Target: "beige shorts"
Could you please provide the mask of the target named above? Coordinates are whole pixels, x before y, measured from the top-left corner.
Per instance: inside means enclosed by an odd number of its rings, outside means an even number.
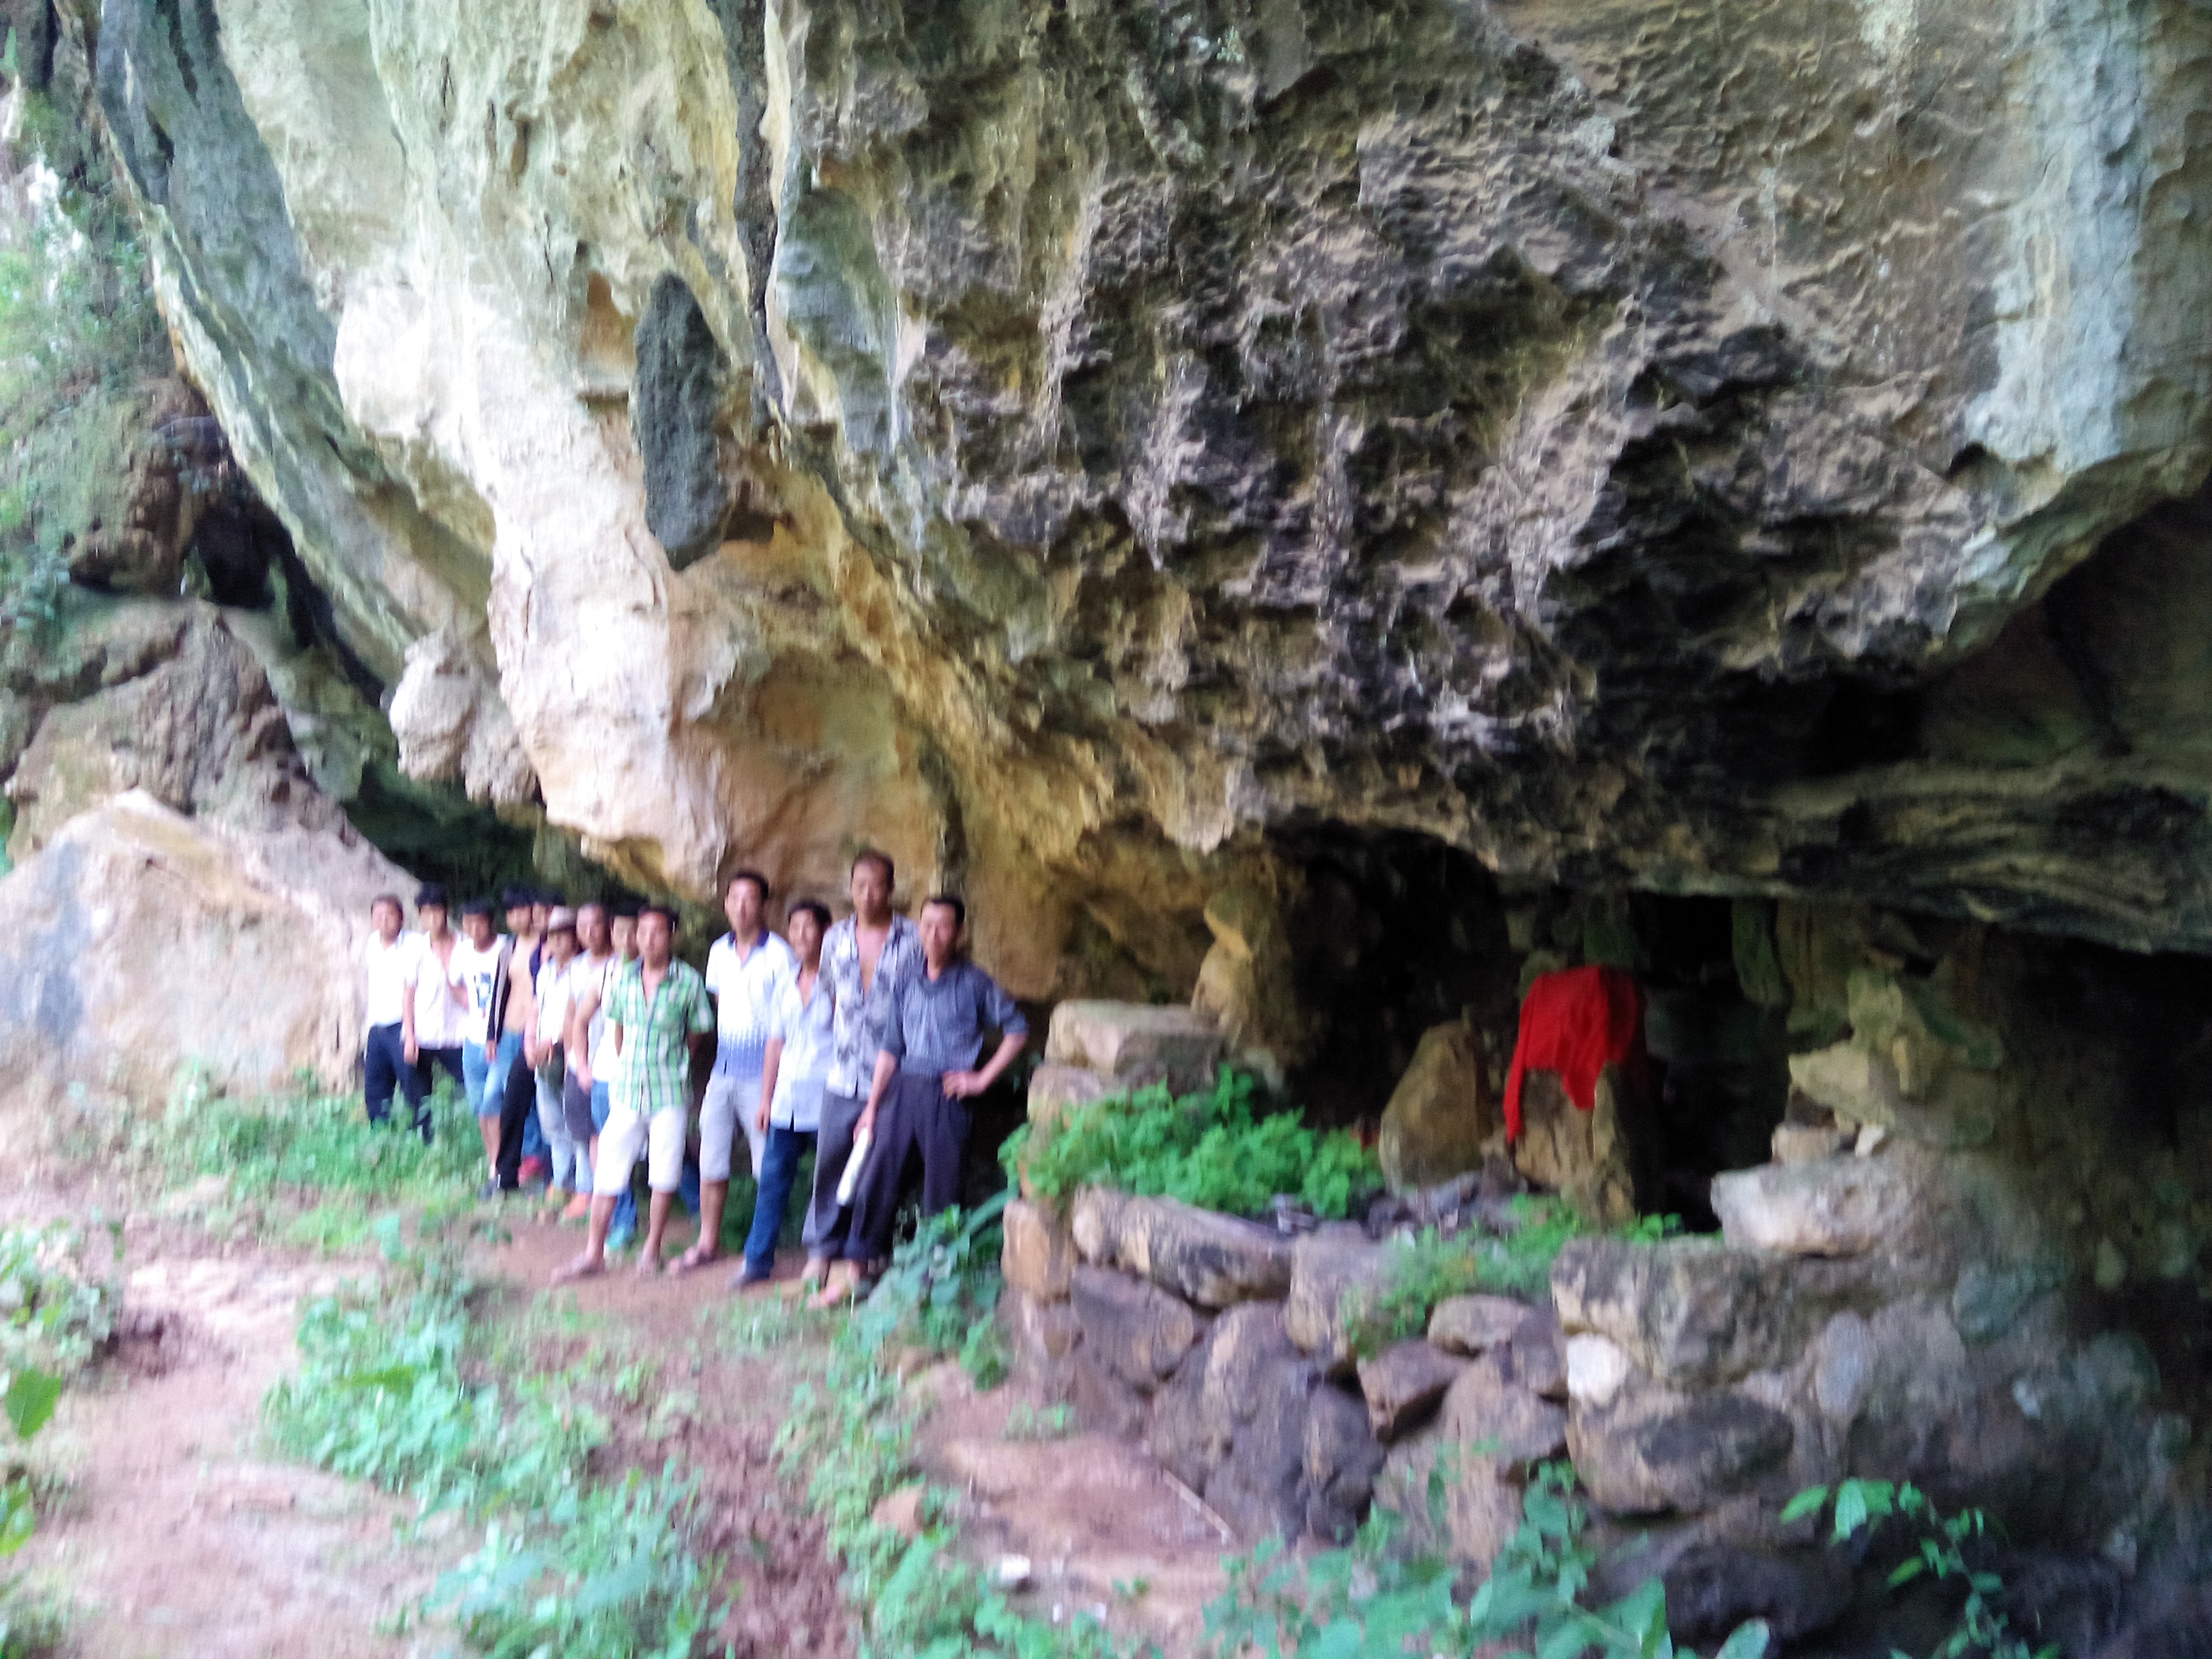
[[[593,1175],[593,1194],[598,1197],[617,1197],[629,1189],[631,1171],[641,1150],[647,1154],[649,1186],[655,1194],[676,1192],[681,1179],[688,1114],[679,1106],[663,1109],[647,1119],[625,1106],[613,1109],[601,1131]]]
[[[758,1179],[766,1135],[757,1125],[761,1080],[758,1075],[738,1079],[717,1074],[708,1083],[701,1109],[701,1176],[706,1182],[720,1182],[730,1180],[733,1163],[736,1131],[741,1127],[748,1145],[754,1178]]]

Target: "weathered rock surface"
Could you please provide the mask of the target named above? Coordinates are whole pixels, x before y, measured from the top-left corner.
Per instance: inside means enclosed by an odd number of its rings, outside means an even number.
[[[1565,1245],[1553,1267],[1551,1290],[1561,1327],[1570,1340],[1587,1332],[1607,1338],[1652,1376],[1669,1382],[1701,1386],[1729,1382],[1759,1369],[1784,1364],[1799,1353],[1827,1313],[1880,1299],[1884,1281],[1845,1264],[1800,1262],[1706,1239],[1680,1239],[1647,1246],[1615,1239],[1585,1238]]]
[[[1649,1109],[1614,1067],[1607,1067],[1599,1079],[1592,1110],[1582,1110],[1573,1103],[1556,1072],[1531,1069],[1523,1083],[1522,1132],[1510,1148],[1515,1165],[1529,1181],[1563,1194],[1583,1213],[1607,1225],[1624,1225],[1638,1213],[1639,1134],[1647,1146],[1651,1136],[1642,1120]]]
[[[1025,31],[990,9],[641,3],[620,9],[118,0],[101,9],[96,77],[179,342],[257,485],[285,518],[352,651],[387,684],[414,763],[538,784],[548,814],[621,868],[699,891],[738,843],[783,886],[836,887],[855,834],[976,900],[980,952],[1020,989],[1048,988],[1079,918],[1182,990],[1197,973],[1204,902],[1242,875],[1252,832],[1310,820],[1425,830],[1529,875],[1870,896],[2150,945],[2212,944],[2197,650],[2212,570],[2166,533],[2212,456],[2212,268],[2200,256],[2207,18],[2183,0],[2042,13],[1837,7],[1739,18],[1621,3],[1080,10]]]
[[[9,856],[19,862],[36,853],[76,815],[134,788],[176,810],[254,831],[292,826],[335,835],[347,832],[342,813],[310,781],[260,661],[212,605],[147,600],[79,610],[52,641],[12,672],[27,742],[15,757],[6,790],[16,812]]]
[[[1425,1031],[1382,1116],[1376,1150],[1386,1179],[1394,1193],[1429,1187],[1482,1165],[1485,1145],[1502,1123],[1497,1103],[1490,1099],[1484,1065],[1473,1029],[1462,1020]]]
[[[1308,1491],[1307,1528],[1318,1538],[1332,1543],[1347,1543],[1364,1515],[1387,1454],[1374,1433],[1366,1404],[1359,1395],[1338,1387],[1322,1383],[1310,1396],[1307,1422],[1306,1476]]]
[[[1211,1504],[1248,1540],[1270,1535],[1295,1539],[1305,1527],[1310,1492],[1308,1401],[1315,1387],[1314,1368],[1285,1335],[1281,1304],[1257,1302],[1236,1306],[1214,1323],[1153,1400],[1147,1442],[1162,1463]]]
[[[1053,1011],[1045,1056],[1049,1064],[1084,1068],[1111,1077],[1118,1088],[1131,1089],[1164,1079],[1179,1093],[1210,1085],[1223,1052],[1223,1037],[1214,1015],[1195,1008],[1077,1000],[1060,1002]]]
[[[1297,1240],[1293,1249],[1291,1277],[1285,1308],[1285,1328],[1291,1340],[1336,1378],[1351,1376],[1355,1366],[1351,1330],[1389,1281],[1392,1254],[1387,1247],[1368,1241],[1357,1228],[1327,1227]]]
[[[1567,1419],[1567,1442],[1578,1477],[1596,1505],[1609,1512],[1626,1515],[1706,1511],[1767,1478],[1784,1476],[1795,1435],[1789,1417],[1738,1392],[1718,1390],[1685,1394],[1643,1381],[1632,1373],[1628,1385],[1603,1407],[1576,1400]]]
[[[1712,1184],[1712,1203],[1729,1244],[1799,1255],[1844,1256],[1862,1255],[1897,1241],[1906,1227],[1917,1194],[1899,1163],[1880,1157],[1841,1156],[1792,1165],[1768,1165],[1717,1176]]]
[[[1470,1363],[1449,1389],[1434,1428],[1392,1447],[1376,1488],[1376,1499],[1404,1517],[1415,1538],[1442,1545],[1456,1559],[1486,1570],[1522,1521],[1523,1490],[1532,1468],[1562,1453],[1567,1443],[1567,1413],[1512,1382],[1494,1361],[1485,1358]],[[1432,1476],[1442,1477],[1444,1534],[1439,1540],[1430,1535],[1428,1488]]]
[[[1001,1270],[1008,1285],[1040,1302],[1060,1301],[1068,1296],[1076,1261],[1075,1245],[1067,1223],[1053,1209],[1019,1200],[1010,1200],[1003,1214]]]
[[[1206,1325],[1188,1304],[1145,1282],[1110,1271],[1085,1266],[1076,1268],[1072,1279],[1071,1299],[1083,1333],[1082,1354],[1131,1388],[1147,1395],[1175,1372]]]
[[[141,1102],[167,1098],[181,1066],[196,1065],[218,1090],[246,1096],[281,1091],[304,1068],[325,1088],[343,1089],[356,1078],[362,1036],[356,955],[367,935],[369,900],[404,879],[370,848],[338,831],[288,827],[252,830],[184,816],[136,789],[75,817],[37,855],[0,880],[0,1066],[21,1086],[79,1082]]]
[[[1420,1340],[1394,1344],[1376,1356],[1358,1362],[1357,1371],[1361,1393],[1367,1404],[1371,1425],[1377,1438],[1388,1443],[1422,1424],[1434,1411],[1454,1381],[1465,1370],[1467,1362]]]
[[[1082,1334],[1081,1323],[1067,1300],[1041,1300],[1010,1285],[1002,1295],[998,1311],[999,1321],[1008,1339],[1013,1371],[1019,1377],[1037,1385],[1050,1399],[1065,1401],[1073,1397],[1075,1384],[1074,1352]]]
[[[1167,1199],[1130,1195],[1100,1188],[1085,1188],[1073,1204],[1073,1239],[1085,1261],[1121,1267],[1189,1302],[1212,1310],[1244,1301],[1281,1298],[1290,1291],[1292,1274],[1292,1243],[1267,1227]]]

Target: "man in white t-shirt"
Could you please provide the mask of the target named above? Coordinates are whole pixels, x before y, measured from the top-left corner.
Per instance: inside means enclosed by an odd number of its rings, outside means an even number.
[[[588,1091],[592,1127],[591,1165],[596,1170],[599,1134],[611,1115],[612,1091],[619,1078],[623,1060],[605,1012],[613,980],[627,964],[638,959],[635,906],[625,904],[608,909],[605,951],[593,950],[592,975],[581,994],[572,998],[572,1030],[581,1022],[580,1042],[572,1036],[570,1052],[587,1056],[580,1081]],[[609,1231],[609,1248],[625,1249],[635,1231],[636,1209],[634,1195],[627,1192],[619,1195]]]
[[[763,918],[768,884],[761,873],[746,868],[732,874],[726,884],[724,902],[731,930],[710,946],[705,973],[706,989],[716,999],[717,1045],[714,1070],[701,1106],[701,1231],[698,1242],[672,1265],[678,1275],[702,1267],[720,1255],[719,1234],[739,1128],[743,1131],[757,1178],[766,1136],[757,1122],[768,1029],[783,987],[796,974],[796,960],[786,942],[765,927]]]
[[[396,1085],[419,1115],[422,1086],[415,1068],[414,990],[420,975],[422,945],[418,935],[404,931],[404,910],[396,894],[379,896],[371,905],[372,935],[362,945],[362,963],[366,981],[364,1070],[364,1099],[368,1121],[379,1125],[387,1121]]]
[[[470,1024],[469,993],[455,974],[454,962],[463,941],[450,927],[447,895],[441,884],[426,884],[418,891],[415,905],[421,929],[422,953],[414,994],[414,1066],[425,1096],[434,1087],[436,1073],[444,1071],[458,1090],[466,1092],[464,1048]],[[417,1127],[428,1142],[433,1129],[425,1107],[418,1111]]]

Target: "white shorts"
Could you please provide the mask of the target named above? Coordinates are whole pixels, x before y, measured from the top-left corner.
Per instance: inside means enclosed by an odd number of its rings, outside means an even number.
[[[595,1197],[618,1197],[629,1190],[631,1173],[641,1150],[647,1152],[649,1184],[654,1193],[674,1193],[680,1184],[687,1124],[685,1110],[679,1107],[663,1109],[647,1120],[627,1107],[616,1107],[610,1114],[599,1136],[592,1190]]]
[[[707,1182],[726,1182],[732,1173],[736,1129],[742,1128],[750,1149],[751,1168],[756,1179],[759,1176],[766,1136],[757,1126],[761,1078],[757,1073],[750,1077],[714,1075],[708,1083],[701,1109],[701,1178]]]

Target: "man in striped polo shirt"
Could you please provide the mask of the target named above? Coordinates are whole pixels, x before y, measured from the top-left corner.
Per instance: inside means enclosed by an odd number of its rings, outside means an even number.
[[[609,1119],[601,1134],[595,1170],[588,1241],[584,1252],[553,1275],[556,1285],[604,1271],[605,1237],[617,1197],[627,1189],[640,1151],[647,1154],[651,1197],[647,1235],[637,1267],[641,1277],[659,1273],[661,1245],[670,1204],[680,1183],[688,1120],[690,1054],[714,1028],[714,1014],[700,972],[672,957],[673,913],[650,904],[640,913],[636,936],[640,957],[618,972],[606,994],[606,1014],[620,1063]],[[599,995],[586,990],[579,1014],[588,1024]]]
[[[742,868],[725,884],[725,911],[731,930],[710,947],[703,982],[716,1001],[718,1041],[714,1070],[701,1109],[701,1231],[696,1243],[671,1267],[679,1275],[711,1262],[720,1255],[720,1234],[738,1129],[742,1127],[754,1176],[758,1178],[765,1133],[757,1126],[766,1042],[783,989],[796,975],[797,962],[788,945],[763,925],[768,883],[758,872]]]

